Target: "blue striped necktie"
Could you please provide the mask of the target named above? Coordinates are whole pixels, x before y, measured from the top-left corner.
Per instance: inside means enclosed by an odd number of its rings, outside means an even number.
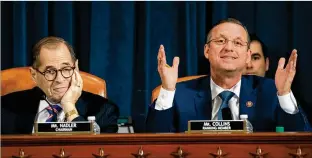
[[[223,116],[222,111],[223,109],[228,108],[229,112],[230,110],[228,104],[229,100],[234,96],[234,93],[230,91],[224,91],[219,94],[219,95],[222,100],[222,102],[218,111],[218,120],[223,120]],[[231,118],[231,116],[228,117]],[[229,115],[231,115],[230,113]]]
[[[60,111],[61,112],[62,109],[63,108],[58,105],[51,105],[46,108],[49,114],[49,116],[46,121],[47,122],[57,122],[57,115]]]

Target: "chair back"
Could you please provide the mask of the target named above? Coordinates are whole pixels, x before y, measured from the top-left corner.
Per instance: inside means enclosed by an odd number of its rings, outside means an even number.
[[[208,75],[198,75],[196,76],[189,76],[178,78],[177,83],[191,80],[206,76]],[[155,102],[153,101],[156,100],[159,94],[159,93],[161,86],[160,84],[158,87],[157,87],[152,91],[151,102],[151,103]]]
[[[30,67],[16,67],[18,68],[14,68],[3,70],[1,72],[1,96],[11,93],[15,92],[20,91],[31,89],[36,86],[35,82],[32,79],[30,71]],[[80,70],[80,74],[83,80],[83,90],[91,93],[99,95],[106,98],[107,97],[106,84],[105,80],[91,74],[81,71]]]

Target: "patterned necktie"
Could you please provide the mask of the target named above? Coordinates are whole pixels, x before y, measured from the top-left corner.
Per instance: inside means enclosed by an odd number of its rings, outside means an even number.
[[[57,105],[52,105],[50,106],[49,106],[46,108],[49,114],[49,116],[47,120],[45,121],[48,122],[57,122],[57,115],[60,111],[61,112],[62,109],[63,108]]]
[[[234,96],[234,93],[230,91],[224,91],[219,94],[219,95],[222,100],[222,102],[218,111],[218,120],[223,120],[223,115],[230,115],[225,119],[231,118],[231,114],[228,104],[229,100]],[[227,110],[229,111],[224,111]],[[226,114],[223,114],[224,113]]]

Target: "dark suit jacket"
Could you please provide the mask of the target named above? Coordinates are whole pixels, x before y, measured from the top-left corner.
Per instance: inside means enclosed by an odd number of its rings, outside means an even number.
[[[1,97],[1,130],[2,134],[28,134],[32,133],[34,123],[37,113],[39,105],[40,100],[44,99],[44,94],[40,88],[36,87],[29,90],[12,93],[6,95]],[[87,121],[87,116],[96,116],[96,121],[99,125],[101,129],[101,133],[107,133],[105,132],[113,133],[117,132],[118,128],[117,124],[117,120],[119,116],[119,110],[117,106],[108,100],[100,96],[90,93],[83,91],[80,97],[76,103],[76,107],[79,114],[79,116],[72,121]]]
[[[306,117],[299,105],[299,112],[293,115],[286,113],[280,106],[277,95],[277,91],[274,80],[264,78],[255,76],[243,76],[241,82],[241,87],[239,99],[239,114],[248,114],[248,120],[252,123],[254,131],[275,131],[275,126],[283,126],[286,131],[301,131],[308,130],[310,127]],[[150,106],[146,122],[146,128],[147,132],[183,132],[187,130],[187,122],[190,120],[211,120],[212,104],[210,82],[210,77],[208,76],[194,80],[178,83],[176,87],[176,90],[172,107],[166,110],[158,111],[154,109],[155,102]],[[247,107],[245,103],[249,101],[253,102],[253,107]]]

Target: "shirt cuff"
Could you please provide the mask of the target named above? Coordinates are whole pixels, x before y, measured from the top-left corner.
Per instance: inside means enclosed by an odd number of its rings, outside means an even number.
[[[172,91],[169,91],[161,87],[158,98],[157,99],[155,105],[155,109],[160,111],[162,110],[166,110],[172,107],[175,91],[176,90]]]
[[[296,99],[295,98],[292,92],[292,90],[290,93],[280,96],[277,94],[279,102],[281,107],[286,113],[291,114],[295,114],[299,112],[297,105]]]

